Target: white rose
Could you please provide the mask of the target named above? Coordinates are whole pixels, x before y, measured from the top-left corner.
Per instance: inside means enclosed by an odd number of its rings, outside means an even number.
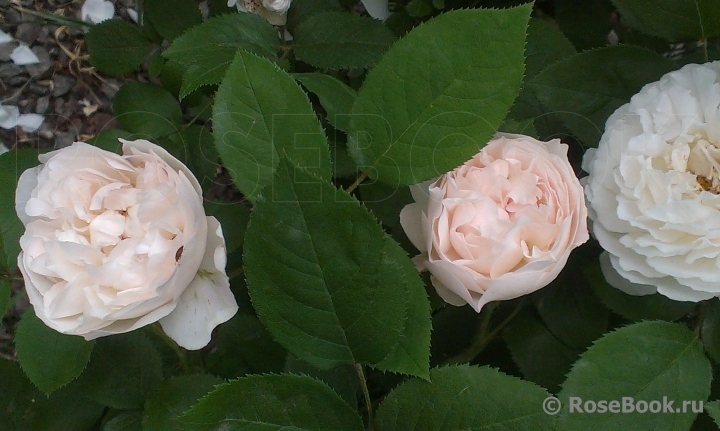
[[[107,335],[128,332],[158,321],[165,332],[181,346],[190,349],[200,349],[209,342],[213,328],[231,318],[238,309],[225,273],[226,253],[221,227],[214,217],[206,217],[203,210],[200,185],[190,171],[180,162],[159,146],[143,140],[123,141],[123,156],[117,155],[80,142],[66,148],[39,156],[41,165],[24,172],[19,179],[16,196],[16,211],[26,230],[20,241],[22,251],[18,257],[18,265],[24,277],[27,293],[38,317],[48,326],[62,333],[84,336],[88,340]]]
[[[609,118],[597,150],[586,153],[582,168],[591,174],[584,181],[594,235],[607,252],[601,256],[602,269],[609,283],[630,294],[641,295],[658,292],[674,300],[697,301],[720,295],[720,147],[720,61],[703,65],[692,64],[664,76],[657,82],[647,85]]]
[[[567,146],[556,139],[549,142],[541,142],[527,136],[500,134],[468,162],[436,180],[410,187],[416,203],[405,206],[400,215],[401,223],[411,242],[423,253],[415,259],[419,267],[430,271],[436,291],[447,302],[454,305],[470,304],[478,313],[487,302],[512,299],[536,291],[554,280],[566,263],[571,250],[588,240],[586,220],[587,214],[581,186],[567,159]]]
[[[266,19],[270,23],[273,25],[285,25],[287,21],[287,12],[290,7],[292,0],[228,0],[227,5],[229,7],[236,7],[238,11],[255,13]]]

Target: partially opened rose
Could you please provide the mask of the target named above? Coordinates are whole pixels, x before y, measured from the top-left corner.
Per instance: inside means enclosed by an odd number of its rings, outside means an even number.
[[[691,64],[665,75],[657,82],[648,84],[626,104],[617,109],[609,118],[597,150],[587,152],[582,167],[589,173],[585,188],[594,233],[600,244],[608,252],[601,256],[602,270],[609,283],[629,294],[642,295],[657,292],[674,300],[687,301],[700,301],[720,295],[720,61],[701,65]]]
[[[69,147],[39,156],[41,165],[23,172],[19,180],[16,196],[16,211],[26,230],[20,241],[22,251],[18,257],[18,265],[23,274],[28,295],[38,317],[48,326],[62,333],[84,336],[88,340],[107,335],[128,332],[157,321],[168,335],[186,349],[200,349],[209,342],[213,328],[231,318],[238,309],[225,273],[226,252],[221,228],[217,220],[204,214],[200,186],[191,172],[164,149],[147,141],[123,141],[122,157],[78,141]]]
[[[433,283],[439,295],[451,305],[470,304],[478,313],[487,302],[512,299],[536,291],[554,280],[566,263],[571,250],[588,240],[586,220],[587,214],[582,189],[567,159],[567,146],[556,139],[549,142],[541,142],[527,136],[500,134],[468,162],[434,181],[410,186],[415,202],[406,206],[400,214],[401,223],[410,240],[423,253],[415,259],[419,267],[431,271]]]

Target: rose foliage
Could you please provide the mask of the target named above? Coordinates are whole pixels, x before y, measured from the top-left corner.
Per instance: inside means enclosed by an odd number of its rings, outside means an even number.
[[[720,62],[720,7],[715,0],[490,1],[450,0],[176,0],[145,0],[136,4],[137,20],[106,14],[83,22],[42,15],[78,27],[90,57],[79,69],[117,78],[122,85],[113,99],[114,127],[64,148],[43,148],[18,129],[18,144],[0,159],[0,431],[309,430],[317,431],[604,430],[719,430],[720,398],[714,378],[720,371],[720,223]]]

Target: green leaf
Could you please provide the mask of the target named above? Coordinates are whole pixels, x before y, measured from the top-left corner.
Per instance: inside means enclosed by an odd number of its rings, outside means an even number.
[[[89,361],[95,343],[86,341],[82,337],[62,334],[46,326],[35,314],[33,310],[28,310],[23,316],[18,326],[15,341],[18,358],[24,372],[35,385],[45,393],[49,394],[72,381],[82,373]]]
[[[583,275],[575,260],[572,256],[566,267],[556,280],[538,292],[538,298],[536,306],[540,316],[551,333],[568,346],[583,350],[591,345],[593,341],[600,337],[607,331],[610,312],[598,299],[593,293],[589,284],[584,280]]]
[[[376,182],[362,184],[359,188],[361,199],[364,205],[387,227],[393,228],[398,226],[400,219],[399,213],[405,206],[414,202],[409,187],[395,187]]]
[[[293,0],[287,14],[287,27],[293,35],[297,26],[302,22],[312,16],[320,13],[332,11],[341,11],[341,6],[338,0]]]
[[[530,4],[500,10],[490,9],[455,10],[441,15],[417,27],[396,43],[369,73],[358,94],[353,110],[348,145],[352,156],[364,172],[368,171],[371,178],[377,178],[392,185],[417,183],[447,172],[467,160],[484,146],[502,122],[519,91],[522,79],[525,32],[531,9]]]
[[[623,20],[632,27],[648,34],[672,41],[693,40],[704,39],[720,35],[720,9],[716,0],[611,0],[619,11]]]
[[[383,402],[377,412],[377,431],[446,431],[493,430],[522,431],[531,429],[538,431],[554,429],[554,417],[546,414],[542,409],[543,400],[549,396],[547,391],[531,383],[509,376],[491,368],[463,365],[433,369],[430,374],[430,383],[415,379],[403,384],[391,392]]]
[[[193,375],[176,376],[159,384],[148,396],[143,413],[142,426],[142,431],[160,431],[183,430],[183,424],[176,420],[202,397],[214,390],[216,386],[223,383],[223,379],[207,374],[195,374]]]
[[[546,20],[539,18],[531,18],[529,22],[527,33],[527,48],[525,53],[526,59],[526,68],[525,79],[528,80],[540,72],[548,66],[556,62],[576,54],[576,51],[571,42],[554,26]]]
[[[104,150],[118,154],[122,154],[122,144],[118,139],[132,140],[136,137],[132,133],[119,129],[110,129],[102,131],[97,135],[89,139],[87,143],[98,147]]]
[[[238,313],[231,320],[220,326],[214,349],[208,356],[206,363],[209,371],[225,378],[233,378],[248,374],[257,374],[283,371],[287,355],[286,350],[275,341],[255,316]]]
[[[0,268],[11,269],[17,267],[17,258],[20,252],[19,240],[25,229],[23,225],[17,216],[15,208],[15,196],[17,185],[17,180],[24,171],[39,164],[38,157],[40,151],[31,149],[24,149],[20,150],[12,150],[0,156],[0,231],[6,261],[0,262]]]
[[[717,298],[713,298],[713,299],[705,303],[703,308],[701,308],[703,315],[701,331],[701,338],[704,347],[709,356],[717,362],[720,362],[720,303]]]
[[[246,272],[250,296],[261,320],[279,343],[301,359],[321,369],[332,368],[342,363],[363,362],[386,370],[423,376],[427,375],[429,347],[429,308],[418,273],[404,251],[384,233],[376,221],[353,197],[288,162],[278,167],[269,195],[257,202],[252,212],[244,248]]]
[[[99,24],[92,26],[85,38],[91,63],[103,72],[113,75],[123,75],[136,69],[154,45],[144,37],[139,27],[121,20],[107,20]]]
[[[712,377],[711,366],[693,332],[683,325],[656,321],[633,324],[608,334],[599,340],[580,357],[569,374],[558,397],[562,400],[563,406],[558,419],[558,431],[573,431],[585,429],[653,431],[674,430],[689,430],[696,416],[689,405],[683,410],[683,401],[704,402],[709,397]],[[585,401],[616,400],[622,403],[626,396],[636,403],[641,400],[647,403],[654,401],[660,404],[660,412],[651,414],[634,412],[619,414],[610,412],[589,414],[570,413],[568,401],[570,397],[579,397],[585,406]],[[673,403],[671,412],[665,412],[664,397]]]
[[[142,413],[138,411],[123,411],[108,421],[103,427],[103,431],[143,431],[142,424]]]
[[[124,129],[132,133],[151,138],[157,138],[177,132],[182,122],[182,110],[176,99],[166,90],[156,85],[131,80],[124,83],[115,96],[113,102],[113,110],[118,124]]]
[[[180,137],[183,141],[188,156],[186,163],[189,168],[195,175],[204,190],[212,186],[220,166],[220,160],[214,142],[212,132],[207,128],[197,125],[190,125],[181,133]]]
[[[706,412],[710,415],[718,426],[720,426],[720,403],[719,399],[714,401],[704,403],[704,408]]]
[[[357,410],[358,402],[359,380],[356,371],[353,366],[345,364],[329,370],[319,370],[292,355],[288,355],[284,370],[289,373],[306,375],[315,379],[320,380],[326,384],[344,400],[349,405]]]
[[[53,431],[88,430],[99,420],[105,408],[84,398],[80,392],[71,385],[61,389],[49,396],[42,394],[23,374],[18,363],[0,359],[0,414],[0,431]]]
[[[77,385],[85,395],[101,404],[120,409],[139,408],[143,406],[146,394],[158,382],[162,379],[162,367],[160,355],[147,337],[138,331],[115,335],[98,339],[86,370],[77,381]]]
[[[185,73],[180,93],[181,99],[201,86],[216,84],[221,82],[231,62],[240,48],[269,59],[275,59],[280,48],[280,40],[274,27],[264,19],[254,14],[248,13],[235,13],[214,17],[195,27],[183,35],[174,40],[171,46],[162,54],[167,58],[189,67]]]
[[[370,67],[374,65],[382,55],[395,41],[395,37],[392,33],[382,22],[369,17],[365,17],[341,12],[325,12],[312,16],[304,21],[297,27],[292,44],[297,58],[315,67],[327,69],[345,69]]]
[[[263,187],[269,183],[280,159],[279,154],[283,152],[295,163],[326,179],[331,177],[330,155],[325,134],[305,94],[293,78],[271,62],[244,51],[239,51],[217,93],[213,110],[213,124],[216,147],[221,158],[238,188],[251,201],[255,201]]]
[[[646,84],[657,80],[665,74],[675,69],[675,65],[667,58],[642,48],[627,46],[614,46],[583,52],[549,66],[527,83],[546,107],[561,119],[574,135],[588,145],[596,147],[604,129],[605,120],[618,108],[625,103]]]
[[[229,254],[242,246],[244,239],[246,230],[250,217],[250,208],[241,204],[221,201],[205,201],[204,204],[207,216],[215,216],[218,220],[223,228],[223,232],[226,244],[227,253]]]
[[[614,312],[631,321],[650,320],[658,319],[671,321],[679,319],[687,314],[697,305],[693,302],[674,301],[658,293],[650,295],[640,296],[629,295],[610,285],[606,282],[598,264],[596,263],[583,266],[582,270],[586,279],[590,284],[595,294],[601,302]]]
[[[251,376],[239,379],[219,387],[207,396],[181,417],[182,421],[188,425],[187,431],[234,431],[255,429],[259,430],[328,431],[363,431],[363,425],[360,416],[337,395],[323,383],[309,377],[286,374],[284,375],[273,375]]]
[[[555,0],[555,19],[561,31],[570,39],[577,49],[582,50],[599,47],[606,46],[608,42],[607,36],[611,29],[610,18],[615,9],[609,0],[578,1],[574,0]]]
[[[513,320],[503,332],[503,337],[515,363],[525,378],[546,388],[553,393],[557,392],[567,373],[571,368],[573,363],[578,357],[580,350],[568,346],[563,343],[534,315],[527,311],[517,316]]]
[[[415,17],[422,17],[430,15],[434,13],[435,11],[432,0],[412,0],[406,5],[405,9],[410,16]]]
[[[173,40],[184,32],[189,28],[201,23],[202,19],[198,6],[195,0],[176,0],[169,4],[164,0],[144,0],[143,5],[145,13],[145,17],[151,22],[157,32],[164,38],[169,41]]]
[[[327,113],[327,120],[334,128],[344,131],[348,130],[353,104],[357,95],[356,91],[344,83],[333,77],[325,74],[317,73],[297,73],[292,76],[311,92],[316,94],[322,106]]]
[[[7,312],[11,303],[11,291],[12,287],[10,281],[6,279],[0,279],[0,320],[1,322],[3,317]]]

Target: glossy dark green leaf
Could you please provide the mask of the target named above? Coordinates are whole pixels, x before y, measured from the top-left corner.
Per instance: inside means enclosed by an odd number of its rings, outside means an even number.
[[[292,76],[311,92],[316,94],[322,106],[327,113],[327,121],[338,130],[347,131],[349,127],[350,118],[353,104],[357,95],[356,91],[344,83],[329,75],[318,73],[299,73]]]
[[[262,190],[270,181],[283,153],[295,163],[326,179],[331,177],[330,155],[325,134],[314,112],[306,95],[292,77],[267,60],[245,51],[239,51],[217,93],[213,110],[213,124],[216,147],[221,158],[238,188],[249,200],[254,201]]]
[[[176,419],[185,412],[201,398],[214,390],[216,386],[223,383],[223,379],[207,374],[193,374],[173,377],[160,383],[151,391],[146,402],[142,416],[142,431],[184,431],[184,425]]]
[[[166,40],[171,41],[190,28],[201,23],[202,19],[198,6],[195,0],[174,0],[171,6],[164,0],[143,0],[143,5],[145,13],[145,18],[151,21],[156,31]]]
[[[353,197],[290,163],[282,162],[267,193],[254,207],[245,241],[245,265],[250,295],[260,318],[275,338],[293,354],[322,370],[344,363],[363,362],[387,370],[427,377],[430,329],[429,308],[417,271],[403,250],[383,232],[377,222]]]
[[[123,75],[136,69],[149,52],[153,45],[142,33],[138,26],[121,20],[107,20],[99,24],[92,26],[85,38],[91,63],[104,72],[113,75]]]
[[[182,110],[176,98],[162,87],[151,84],[131,80],[122,85],[113,100],[113,109],[117,122],[122,128],[143,138],[148,139],[163,137],[179,131],[179,127],[182,123]]]
[[[502,122],[519,91],[524,69],[523,64],[524,40],[531,7],[525,5],[501,10],[489,9],[457,10],[445,13],[414,29],[391,47],[369,74],[358,93],[348,134],[350,153],[362,170],[390,185],[418,183],[449,171],[467,160],[486,144]]]
[[[344,69],[370,67],[375,64],[382,55],[395,41],[395,37],[389,29],[381,22],[372,18],[340,12],[324,12],[312,16],[299,24],[295,32],[292,44],[297,58],[318,68],[331,69]]]
[[[411,380],[394,389],[384,400],[377,411],[377,431],[438,431],[499,430],[515,431],[534,430],[554,430],[554,416],[547,415],[542,408],[543,400],[549,396],[548,392],[536,385],[487,367],[479,367],[463,365],[433,369],[430,374],[430,381]]]
[[[694,40],[711,38],[720,34],[720,4],[715,0],[611,0],[620,13],[623,20],[633,27],[648,34],[672,41]]]
[[[238,379],[217,388],[181,417],[188,431],[292,430],[297,431],[363,431],[363,426],[361,417],[324,383],[306,376],[285,375],[274,375],[251,376]]]

